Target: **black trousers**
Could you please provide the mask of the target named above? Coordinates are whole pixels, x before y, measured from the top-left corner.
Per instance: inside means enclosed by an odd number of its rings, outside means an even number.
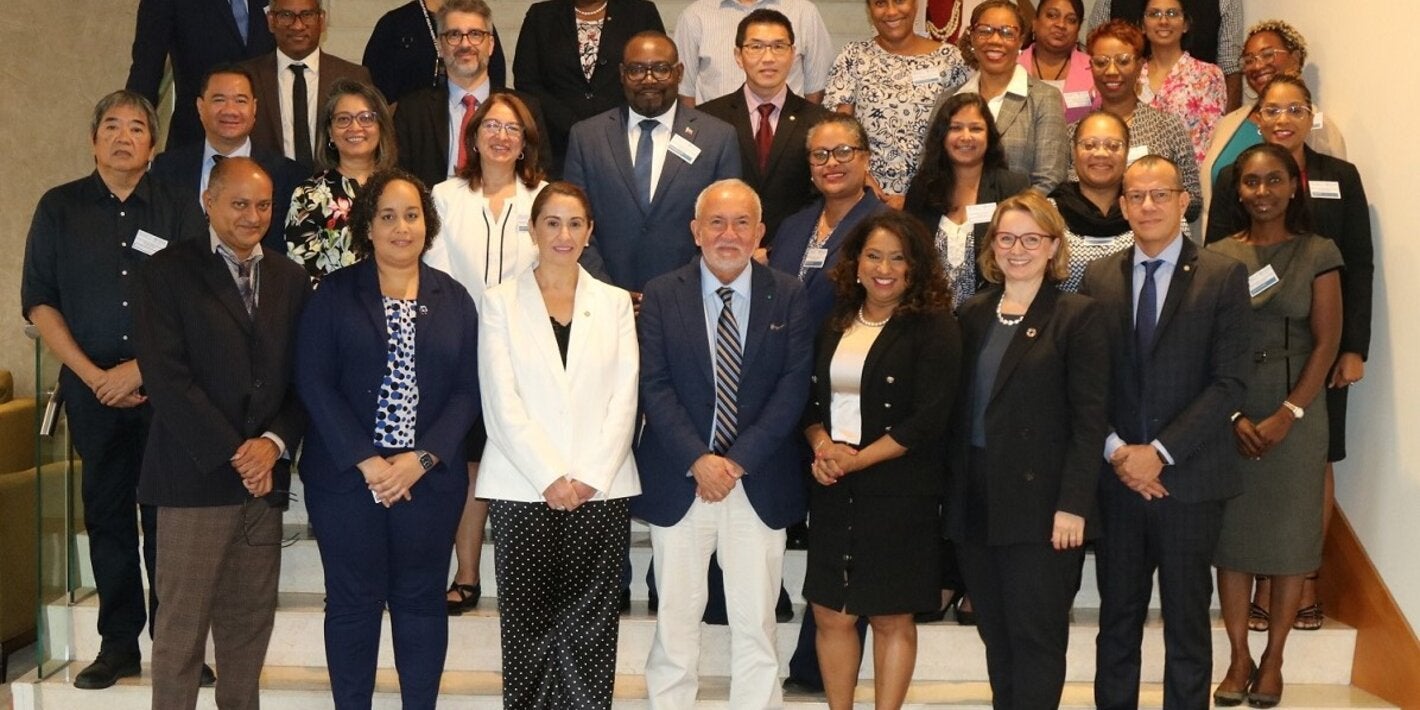
[[[1222,501],[1182,502],[1171,496],[1147,501],[1115,480],[1105,479],[1100,485],[1100,504],[1103,537],[1096,543],[1097,575],[1101,599],[1100,628],[1096,646],[1095,702],[1103,710],[1132,710],[1138,707],[1143,629],[1152,592],[1154,570],[1158,570],[1165,642],[1164,710],[1208,708],[1213,656],[1210,608],[1213,581],[1211,564],[1221,524]]]
[[[495,551],[495,570],[499,597],[504,707],[512,709],[587,709],[612,707],[619,622],[620,567],[629,543],[629,513],[626,499],[587,502],[571,512],[554,511],[544,502],[490,501],[489,508]]]
[[[90,561],[99,598],[98,631],[102,639],[101,652],[139,654],[138,638],[149,618],[156,618],[157,601],[155,587],[157,516],[155,507],[136,505],[136,490],[151,417],[150,405],[115,410],[100,403],[82,380],[65,368],[60,377],[73,445],[82,460],[82,496],[85,526],[88,533]],[[149,592],[145,599],[143,579],[144,566],[149,579]],[[139,556],[139,521],[142,525],[142,561]]]

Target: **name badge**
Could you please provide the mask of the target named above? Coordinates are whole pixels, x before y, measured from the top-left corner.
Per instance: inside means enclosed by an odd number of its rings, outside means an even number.
[[[1312,131],[1324,129],[1324,122],[1323,113],[1318,110],[1313,110],[1312,127]]]
[[[132,248],[146,255],[150,256],[162,250],[168,246],[169,241],[144,230],[139,229],[132,243]]]
[[[688,164],[693,164],[701,153],[701,149],[682,136],[680,135],[673,135],[669,143],[668,150]]]
[[[1126,165],[1130,165],[1150,153],[1150,146],[1146,144],[1142,145],[1131,146],[1127,152]]]
[[[972,224],[985,224],[990,222],[996,210],[997,202],[990,202],[988,203],[980,203],[967,206],[966,211],[966,220]]]
[[[529,231],[529,216],[525,214],[519,214],[517,217],[517,231],[525,233]]]
[[[1092,105],[1093,100],[1090,91],[1087,90],[1083,91],[1078,91],[1064,92],[1064,101],[1066,108],[1071,109],[1088,107]]]
[[[1270,264],[1263,267],[1249,276],[1249,289],[1251,297],[1256,297],[1260,294],[1279,283],[1281,281]]]
[[[913,71],[911,75],[911,81],[913,85],[921,85],[939,82],[942,77],[942,70],[935,68],[924,68]]]
[[[811,247],[806,250],[803,262],[803,267],[813,269],[819,269],[823,267],[826,261],[828,249],[821,247]]]
[[[1341,190],[1337,181],[1311,180],[1308,184],[1311,197],[1322,199],[1342,199]]]

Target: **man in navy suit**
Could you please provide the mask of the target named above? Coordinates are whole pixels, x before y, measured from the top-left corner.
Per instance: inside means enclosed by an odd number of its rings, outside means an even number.
[[[764,233],[758,196],[741,180],[716,181],[700,194],[691,228],[701,257],[646,284],[638,325],[642,365],[640,395],[646,423],[635,450],[644,493],[631,503],[631,513],[650,524],[660,603],[657,629],[645,668],[651,708],[683,708],[693,706],[698,688],[700,621],[708,595],[703,570],[714,552],[722,565],[732,642],[730,708],[771,707],[782,705],[776,650],[775,604],[781,582],[786,526],[802,518],[807,505],[797,446],[799,416],[807,399],[813,335],[802,288],[795,278],[751,261]]]
[[[1112,331],[1111,433],[1105,443],[1099,497],[1103,537],[1095,546],[1101,601],[1095,684],[1096,706],[1112,710],[1138,708],[1143,627],[1157,569],[1163,602],[1165,657],[1164,709],[1207,708],[1212,662],[1210,603],[1212,595],[1211,562],[1220,527],[1223,501],[1242,490],[1232,465],[1235,456],[1230,416],[1242,405],[1252,357],[1248,347],[1251,310],[1246,271],[1242,263],[1200,248],[1181,234],[1180,224],[1189,200],[1175,164],[1155,154],[1135,161],[1125,173],[1121,206],[1135,236],[1135,247],[1091,263],[1080,290],[1104,305]]]

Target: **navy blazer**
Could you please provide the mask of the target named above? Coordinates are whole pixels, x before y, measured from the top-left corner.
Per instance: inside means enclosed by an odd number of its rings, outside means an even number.
[[[375,262],[371,257],[326,276],[301,315],[296,351],[296,387],[312,421],[298,469],[304,484],[344,493],[366,485],[356,465],[369,457],[387,455],[373,441],[379,389],[386,372],[388,333]],[[428,450],[440,461],[425,477],[435,489],[448,491],[467,486],[463,440],[481,413],[477,374],[477,315],[472,298],[450,275],[420,263],[416,335],[416,369],[420,395],[416,421],[416,449]]]
[[[831,315],[837,296],[836,286],[829,275],[838,261],[840,249],[847,236],[859,222],[886,207],[870,188],[864,188],[864,196],[840,221],[824,244],[827,254],[822,268],[808,269],[803,280],[808,302],[809,317],[816,334]],[[778,230],[780,235],[769,255],[768,265],[797,278],[809,242],[816,233],[818,220],[824,208],[824,200],[820,198],[802,210],[785,219]]]
[[[695,499],[695,480],[688,472],[693,462],[710,451],[709,443],[714,414],[715,386],[703,298],[699,259],[647,283],[637,325],[641,356],[640,397],[645,422],[634,450],[642,484],[642,496],[631,500],[631,514],[662,528],[680,522]],[[798,446],[802,438],[797,425],[808,394],[813,339],[802,286],[793,277],[752,262],[750,314],[745,332],[742,372],[737,398],[739,435],[725,456],[746,470],[740,484],[759,517],[767,526],[778,530],[803,519],[808,504]]]
[[[297,185],[310,176],[308,171],[298,163],[285,157],[279,152],[268,151],[253,144],[251,158],[261,166],[273,183],[273,196],[270,225],[261,243],[263,249],[285,254],[287,250],[284,232],[289,203]],[[205,139],[166,150],[154,159],[150,174],[182,193],[186,198],[199,201],[205,143]]]
[[[672,134],[687,139],[702,151],[691,165],[668,151],[650,207],[637,193],[627,127],[629,108],[616,108],[573,125],[564,170],[564,179],[583,188],[590,198],[597,224],[591,241],[583,253],[582,264],[595,277],[634,292],[641,292],[651,279],[681,267],[698,253],[690,228],[696,200],[705,187],[721,179],[741,177],[738,143],[733,127],[698,110],[677,106]]]

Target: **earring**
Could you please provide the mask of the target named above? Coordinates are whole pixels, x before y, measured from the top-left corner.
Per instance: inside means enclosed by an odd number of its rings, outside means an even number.
[[[521,150],[517,159],[519,160],[523,160],[524,158],[524,154]]]

